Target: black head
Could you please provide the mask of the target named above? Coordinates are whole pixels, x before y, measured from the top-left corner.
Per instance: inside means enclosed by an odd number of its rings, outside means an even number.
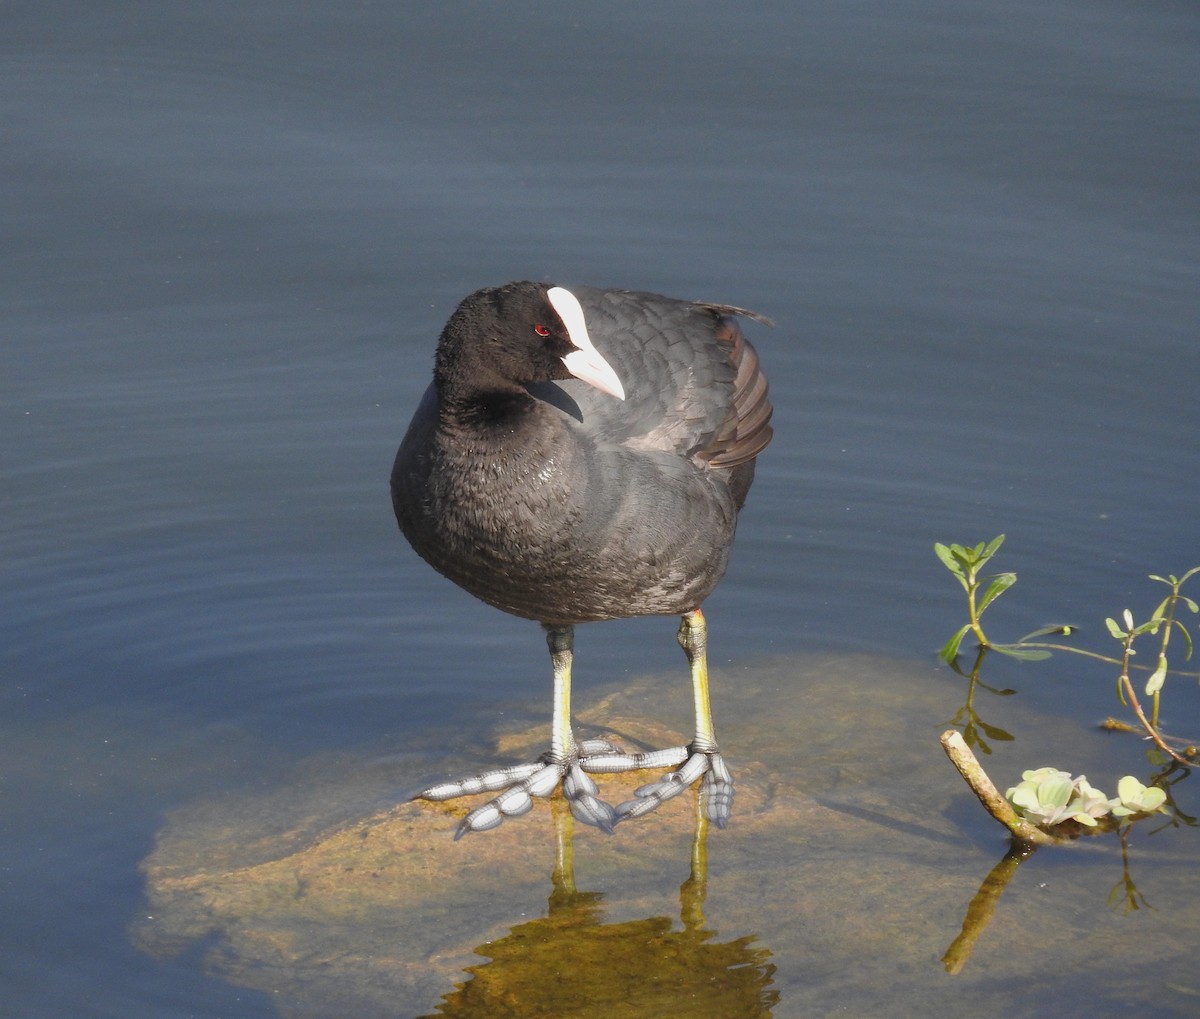
[[[613,370],[592,345],[582,308],[570,291],[547,283],[513,282],[500,287],[479,290],[462,301],[443,330],[436,355],[435,378],[441,396],[459,395],[469,398],[474,394],[514,392],[531,383],[576,377],[623,400],[623,389]]]

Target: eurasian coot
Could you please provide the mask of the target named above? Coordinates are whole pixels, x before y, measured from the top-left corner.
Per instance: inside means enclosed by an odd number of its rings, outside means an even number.
[[[555,690],[550,750],[536,761],[425,789],[414,798],[441,800],[488,790],[500,794],[465,817],[455,835],[485,830],[531,808],[531,797],[549,795],[561,782],[576,817],[610,831],[616,821],[646,813],[700,778],[705,812],[719,826],[729,817],[733,781],[718,751],[709,704],[702,603],[725,572],[738,514],[753,479],[755,459],[772,438],[766,379],[736,317],[766,320],[745,309],[622,290],[518,282],[477,291],[461,302],[440,335],[433,378],[400,446],[391,477],[392,501],[401,530],[420,556],[455,583],[495,607],[542,623],[550,648]],[[691,744],[652,753],[624,754],[606,740],[575,741],[570,718],[570,681],[575,623],[652,614],[678,614],[683,618],[677,636],[690,664],[697,720]],[[680,766],[615,808],[601,800],[589,774]]]

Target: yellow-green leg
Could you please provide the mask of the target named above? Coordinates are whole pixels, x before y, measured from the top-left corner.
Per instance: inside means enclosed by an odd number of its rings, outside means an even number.
[[[572,731],[570,703],[573,654],[573,626],[545,626],[553,673],[554,693],[550,750],[534,762],[501,768],[464,779],[429,787],[412,797],[440,801],[478,793],[499,791],[499,795],[471,811],[459,824],[455,837],[496,828],[506,817],[524,814],[531,809],[533,797],[548,797],[561,784],[574,817],[610,832],[615,821],[613,807],[599,799],[597,786],[580,765],[587,760],[619,753],[607,740],[587,740],[577,744]]]
[[[695,735],[690,748],[693,753],[700,752],[708,753],[718,750],[712,718],[709,690],[706,653],[707,637],[706,621],[701,610],[698,608],[682,616],[677,638],[688,660],[692,680],[695,710]]]
[[[712,718],[706,659],[706,624],[702,611],[697,608],[682,616],[677,638],[688,659],[693,689],[695,724],[693,741],[687,746],[636,754],[614,754],[587,758],[581,763],[587,771],[605,773],[678,766],[656,782],[637,788],[633,798],[617,806],[614,820],[619,821],[647,814],[703,777],[700,789],[700,806],[706,818],[719,827],[724,827],[730,815],[733,793],[733,780],[718,749]]]
[[[557,760],[564,760],[576,750],[571,720],[571,676],[573,660],[573,626],[546,627],[546,637],[552,665],[554,692],[550,757]]]

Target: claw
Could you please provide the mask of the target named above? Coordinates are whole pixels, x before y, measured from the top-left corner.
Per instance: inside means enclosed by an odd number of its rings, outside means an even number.
[[[598,792],[598,786],[576,763],[571,765],[566,774],[563,782],[564,794],[570,801],[585,796],[595,796]]]
[[[549,796],[555,789],[562,775],[561,767],[554,764],[546,764],[524,781],[523,786],[530,796],[542,798]]]
[[[647,769],[655,769],[679,765],[688,758],[688,749],[683,746],[664,750],[634,754],[615,752],[599,756],[592,756],[581,760],[581,766],[588,772],[601,774],[618,773]]]
[[[533,802],[530,794],[523,785],[514,787],[506,791],[492,801],[505,817],[520,816],[532,809]]]
[[[506,790],[492,800],[470,812],[460,823],[454,835],[455,842],[468,832],[479,832],[489,830],[497,826],[507,817],[521,816],[531,810],[533,805],[531,789],[532,779],[526,780]],[[555,785],[558,778],[555,774]]]
[[[650,813],[703,777],[699,792],[702,809],[710,821],[723,829],[730,816],[733,797],[733,779],[719,751],[680,747],[627,755],[605,739],[582,741],[571,755],[557,761],[548,753],[536,762],[500,769],[458,781],[431,786],[413,797],[441,801],[464,795],[498,791],[499,795],[468,813],[455,832],[455,841],[467,833],[487,831],[498,826],[507,817],[520,816],[532,809],[533,799],[549,797],[561,781],[564,794],[576,819],[611,833],[618,822]],[[598,787],[589,774],[607,774],[676,766],[656,781],[639,787],[632,798],[614,807],[600,798]]]
[[[709,770],[711,762],[710,755],[705,753],[694,753],[684,765],[671,775],[664,776],[685,786],[689,786],[702,775]]]
[[[464,835],[471,832],[482,832],[498,826],[503,820],[503,814],[494,802],[490,802],[470,812],[459,824],[454,835],[454,840],[458,841]]]
[[[615,822],[614,808],[601,799],[596,784],[581,767],[584,760],[601,760],[621,754],[607,739],[584,740],[568,757],[556,760],[548,753],[536,762],[496,770],[454,782],[449,782],[429,787],[412,798],[442,801],[465,795],[499,791],[499,795],[468,813],[459,824],[454,837],[456,841],[468,833],[486,831],[496,827],[507,817],[519,816],[531,810],[534,798],[544,798],[552,794],[561,781],[565,795],[576,818],[611,833]]]
[[[551,751],[532,763],[500,769],[462,780],[432,786],[412,797],[439,801],[482,792],[498,792],[497,797],[468,813],[456,830],[455,840],[467,833],[488,830],[502,823],[505,816],[517,816],[531,810],[533,798],[549,796],[561,780],[574,817],[611,833],[617,822],[649,813],[700,779],[700,805],[708,819],[722,828],[730,817],[734,782],[718,751],[710,707],[706,651],[706,623],[698,606],[683,614],[676,637],[687,658],[691,672],[696,725],[691,745],[627,755],[605,738],[575,742],[571,724],[570,701],[574,627],[570,624],[543,624],[552,665],[554,688]],[[599,798],[597,786],[587,773],[605,774],[674,767],[659,780],[637,789],[633,797],[614,808]]]
[[[517,765],[484,773],[455,782],[442,783],[428,788],[414,795],[411,799],[424,799],[436,801],[442,801],[464,795],[470,795],[503,789],[523,781],[535,773],[543,766],[541,761],[529,764]]]
[[[711,755],[710,770],[705,774],[700,790],[700,802],[706,817],[720,829],[725,827],[731,814],[734,791],[732,775],[718,752]]]
[[[633,798],[618,805],[615,809],[615,823],[628,819],[644,816],[679,794],[703,775],[700,791],[701,800],[706,816],[719,827],[724,827],[730,815],[733,795],[733,783],[732,776],[719,753],[714,750],[689,753],[689,748],[674,748],[657,754],[674,755],[676,760],[687,760],[674,772],[664,774],[660,780],[637,788]],[[648,754],[634,756],[651,757],[656,755]]]
[[[570,768],[564,781],[564,794],[570,804],[573,815],[580,821],[596,826],[611,834],[615,823],[614,808],[598,797],[598,788],[595,783],[576,762]]]
[[[733,778],[720,753],[714,751],[709,755],[710,759],[710,774],[713,780],[732,786],[733,782]]]

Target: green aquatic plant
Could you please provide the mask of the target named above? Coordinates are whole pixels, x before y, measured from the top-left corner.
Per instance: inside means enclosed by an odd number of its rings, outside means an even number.
[[[957,579],[967,594],[969,620],[951,638],[941,650],[940,657],[949,664],[957,657],[960,645],[969,633],[974,633],[981,649],[993,649],[1022,658],[1047,657],[1045,652],[1030,653],[1004,645],[993,644],[984,633],[980,620],[987,607],[1016,582],[1018,576],[1012,572],[1006,572],[983,578],[981,572],[1003,544],[1006,536],[1002,534],[988,542],[972,546],[934,543],[934,551],[945,566]]]
[[[1118,798],[1110,809],[1113,816],[1126,821],[1131,817],[1141,814],[1148,814],[1165,810],[1167,795],[1164,790],[1156,786],[1146,786],[1133,776],[1126,776],[1118,783]]]
[[[1198,566],[1178,577],[1152,575],[1150,580],[1166,585],[1170,590],[1144,622],[1137,622],[1129,609],[1105,621],[1110,635],[1122,644],[1120,657],[1039,639],[1050,635],[1071,636],[1076,628],[1060,625],[1044,627],[1010,644],[991,641],[981,624],[984,612],[1018,580],[1015,572],[984,573],[1006,539],[1001,535],[973,546],[935,543],[934,551],[947,570],[957,579],[967,595],[967,620],[942,647],[939,657],[962,675],[968,675],[959,664],[960,649],[967,636],[973,634],[979,647],[969,677],[967,723],[978,721],[970,701],[986,656],[993,651],[1026,661],[1045,658],[1058,651],[1084,656],[1119,668],[1118,692],[1122,702],[1130,706],[1155,745],[1148,754],[1151,762],[1165,767],[1147,786],[1132,775],[1120,779],[1117,798],[1110,798],[1082,777],[1052,767],[1027,770],[1002,798],[971,750],[971,743],[990,753],[972,724],[964,724],[961,710],[952,723],[963,725],[964,733],[952,729],[942,734],[942,747],[987,811],[1009,830],[1017,845],[1032,846],[1062,844],[1081,833],[1120,830],[1123,839],[1132,822],[1153,815],[1166,815],[1168,824],[1196,823],[1179,812],[1171,798],[1169,777],[1176,769],[1185,774],[1200,761],[1198,747],[1164,735],[1158,729],[1159,702],[1168,674],[1196,676],[1172,668],[1167,656],[1172,634],[1179,632],[1185,660],[1192,656],[1193,637],[1177,616],[1183,611],[1200,612],[1200,606],[1180,589],[1200,571]],[[1151,714],[1144,712],[1129,674],[1140,667],[1132,663],[1137,640],[1158,637],[1154,667],[1148,667],[1143,696],[1151,698]],[[1134,727],[1110,721],[1106,727],[1137,731]]]
[[[1170,592],[1158,605],[1145,622],[1136,625],[1132,613],[1128,608],[1122,613],[1123,628],[1111,616],[1105,620],[1110,635],[1122,644],[1123,656],[1121,660],[1122,672],[1118,682],[1118,693],[1123,703],[1129,703],[1141,717],[1140,708],[1128,674],[1130,670],[1130,660],[1136,652],[1133,645],[1137,638],[1147,634],[1154,636],[1161,634],[1155,665],[1144,687],[1145,695],[1151,698],[1151,710],[1149,720],[1142,723],[1150,730],[1157,729],[1161,694],[1169,669],[1167,653],[1172,634],[1178,630],[1185,645],[1184,660],[1190,659],[1193,651],[1193,641],[1188,629],[1175,615],[1181,605],[1194,614],[1200,612],[1200,604],[1180,591],[1183,585],[1200,571],[1200,567],[1194,567],[1181,577],[1150,575],[1149,579],[1170,587]]]
[[[1161,694],[1169,672],[1168,650],[1172,634],[1178,632],[1184,643],[1184,660],[1190,659],[1193,649],[1192,635],[1178,617],[1180,607],[1194,614],[1200,612],[1200,604],[1182,593],[1182,586],[1200,572],[1196,566],[1179,577],[1150,575],[1150,579],[1171,589],[1145,621],[1138,624],[1129,608],[1122,613],[1123,626],[1114,618],[1105,619],[1108,631],[1122,645],[1120,658],[1065,644],[1037,640],[1050,635],[1071,636],[1076,628],[1060,624],[1044,627],[1009,644],[992,641],[982,627],[982,617],[988,606],[1016,583],[1017,575],[1010,571],[983,577],[982,572],[1003,545],[1004,534],[973,546],[934,543],[935,554],[966,591],[968,620],[949,639],[938,654],[941,659],[955,668],[961,646],[968,634],[974,634],[981,654],[972,673],[977,676],[983,656],[990,650],[1023,660],[1045,659],[1057,651],[1086,657],[1120,668],[1117,684],[1120,701],[1130,707],[1160,752],[1182,766],[1195,766],[1200,752],[1194,744],[1162,735],[1158,727]],[[1155,663],[1143,689],[1151,701],[1149,715],[1143,709],[1129,674],[1138,667],[1131,662],[1136,653],[1135,642],[1146,636],[1159,637]],[[1177,675],[1197,675],[1174,670]],[[1117,722],[1108,727],[1122,728]]]
[[[1125,828],[1129,823],[1150,815],[1167,812],[1167,796],[1164,790],[1145,786],[1131,775],[1120,780],[1118,798],[1111,799],[1081,776],[1074,778],[1067,772],[1048,767],[1024,771],[1021,782],[1001,796],[990,778],[957,730],[948,730],[941,735],[941,744],[948,757],[989,814],[1007,828],[1016,843],[1032,847],[1067,843],[1084,831],[1095,833]]]
[[[1052,768],[1045,767],[1023,772],[1021,783],[1006,790],[1005,796],[1021,816],[1044,828],[1072,819],[1089,826],[1095,826],[1096,822],[1091,812],[1082,809],[1074,781],[1069,773]]]
[[[1023,772],[1021,783],[1006,790],[1005,797],[1020,816],[1045,830],[1067,821],[1073,821],[1086,827],[1096,828],[1099,819],[1111,816],[1127,820],[1136,815],[1154,813],[1164,809],[1166,795],[1162,790],[1145,786],[1135,776],[1126,776],[1120,780],[1118,799],[1111,799],[1090,784],[1085,776],[1072,777],[1069,773],[1053,768],[1046,767]]]

